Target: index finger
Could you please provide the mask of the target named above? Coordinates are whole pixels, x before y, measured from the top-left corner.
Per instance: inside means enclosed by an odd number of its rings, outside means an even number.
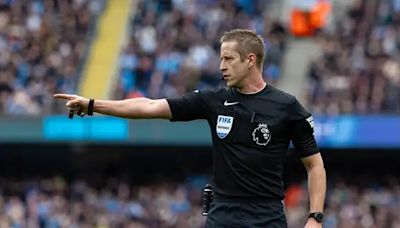
[[[53,94],[54,99],[55,98],[68,99],[74,99],[75,97],[75,95],[67,94]]]

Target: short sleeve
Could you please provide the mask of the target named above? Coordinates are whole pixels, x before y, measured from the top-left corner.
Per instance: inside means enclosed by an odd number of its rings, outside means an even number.
[[[206,102],[203,101],[202,93],[198,91],[193,91],[195,92],[188,93],[178,98],[168,98],[167,100],[171,109],[172,117],[171,121],[188,121],[198,119],[205,119],[206,117],[208,108]]]
[[[301,157],[306,157],[314,154],[319,152],[319,149],[315,140],[314,134],[314,124],[312,115],[308,112],[305,109],[298,101],[298,100],[294,98],[290,106],[289,111],[288,121],[289,125],[288,127],[290,134],[290,138],[294,146],[299,153]]]

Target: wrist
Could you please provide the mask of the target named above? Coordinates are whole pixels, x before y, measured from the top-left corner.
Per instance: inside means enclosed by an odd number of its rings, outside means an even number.
[[[94,115],[93,114],[94,108],[94,104],[95,100],[93,99],[89,99],[88,108],[88,112],[86,113],[90,116]]]

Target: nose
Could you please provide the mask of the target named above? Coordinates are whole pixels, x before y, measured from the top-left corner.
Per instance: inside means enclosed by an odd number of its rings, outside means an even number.
[[[227,68],[225,64],[224,65],[223,61],[221,61],[220,66],[220,71],[223,72],[227,70]]]

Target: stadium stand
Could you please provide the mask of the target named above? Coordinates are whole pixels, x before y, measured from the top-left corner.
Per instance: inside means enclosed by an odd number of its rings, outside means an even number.
[[[219,68],[219,37],[224,31],[237,27],[252,29],[263,35],[267,48],[267,54],[264,65],[265,76],[272,84],[279,78],[281,70],[280,65],[285,46],[286,31],[280,23],[268,19],[267,11],[270,1],[243,1],[152,1],[140,1],[136,14],[132,18],[131,34],[128,42],[120,57],[120,81],[114,97],[119,98],[125,98],[143,96],[154,98],[179,96],[186,92],[197,89],[212,88],[220,85],[221,79]]]
[[[90,50],[83,68],[78,89],[78,94],[85,97],[94,97],[97,99],[105,99],[109,98],[116,83],[116,74],[118,65],[118,57],[122,46],[127,36],[128,32],[127,28],[130,20],[130,15],[135,12],[136,7],[134,3],[137,1],[125,0],[123,1],[114,1],[106,6],[100,18],[98,18],[96,26],[96,35],[90,43]]]
[[[398,190],[400,186],[395,177],[393,183],[387,186],[379,185],[368,179],[368,185],[375,185],[371,187],[341,182],[334,183],[334,186],[330,186],[329,193],[327,197],[327,205],[325,208],[325,218],[324,227],[330,228],[339,227],[398,227],[400,224],[398,208]],[[288,188],[287,200],[291,194],[297,195],[297,204],[291,205],[286,204],[287,208],[288,221],[289,227],[301,227],[304,223],[304,218],[307,214],[307,202],[303,202],[306,197],[307,191],[306,187],[293,185]]]
[[[81,64],[85,57],[91,32],[94,26],[96,16],[102,11],[103,0],[89,1],[85,0],[63,1],[46,0],[42,1],[31,0],[27,1],[0,1],[0,98],[0,113],[10,115],[40,115],[54,113],[52,94],[56,92],[76,93]]]
[[[158,227],[197,228],[204,227],[205,217],[201,216],[200,199],[202,190],[186,182],[169,182],[161,181],[147,185],[132,185],[116,179],[108,179],[105,185],[99,186],[92,186],[86,181],[78,179],[69,184],[61,177],[32,179],[19,181],[7,179],[0,180],[2,187],[0,197],[0,227],[133,227],[137,228],[146,227]],[[342,181],[337,181],[330,187],[327,198],[324,227],[328,228],[343,227],[400,227],[399,203],[400,185],[397,178],[391,177],[392,181],[385,185],[379,184],[368,179],[363,183],[349,183]],[[286,211],[288,222],[288,227],[302,227],[305,223],[308,212],[307,190],[306,183],[298,185],[294,184],[288,187],[286,201]]]
[[[400,113],[400,73],[399,56],[400,50],[398,29],[400,24],[400,9],[398,1],[384,0],[380,1],[354,1],[344,17],[339,20],[332,31],[326,31],[319,35],[321,50],[310,67],[306,93],[308,105],[314,114],[326,114],[330,115],[345,114],[361,114]]]
[[[135,186],[131,186],[126,183],[111,179],[107,181],[107,185],[100,188],[89,186],[87,182],[82,180],[77,180],[72,183],[66,183],[62,178],[57,177],[50,179],[31,180],[21,181],[5,180],[1,181],[2,186],[6,186],[0,196],[0,227],[138,227],[201,227],[204,223],[205,218],[200,216],[201,212],[199,200],[201,192],[183,183],[170,183]]]

